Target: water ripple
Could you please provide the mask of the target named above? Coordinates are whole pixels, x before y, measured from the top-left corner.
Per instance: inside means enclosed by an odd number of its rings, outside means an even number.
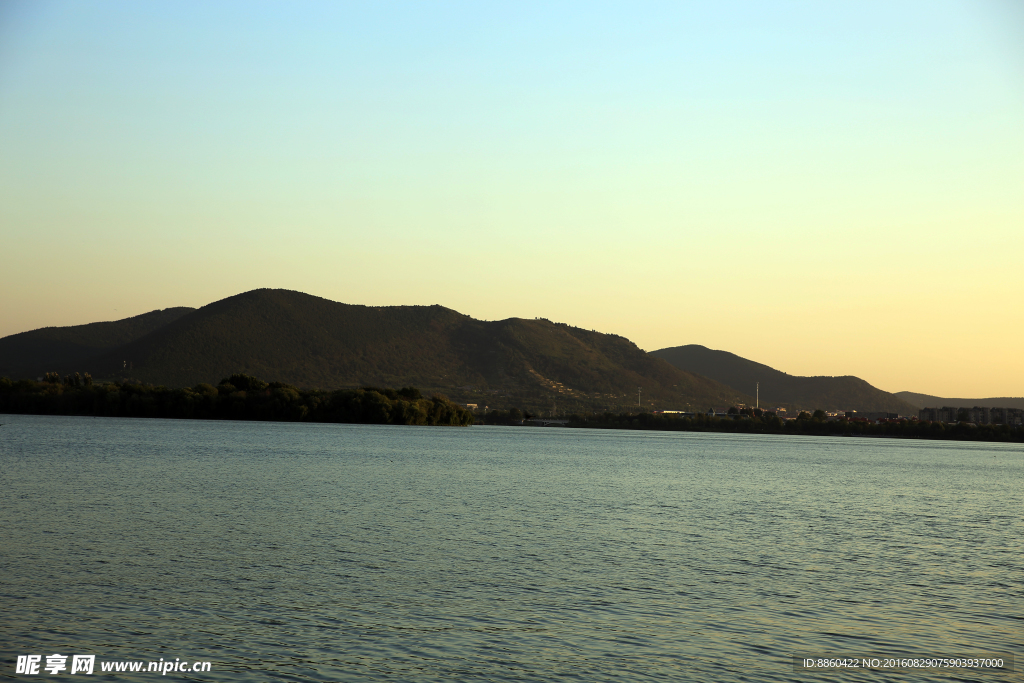
[[[7,663],[19,654],[81,653],[107,660],[195,659],[212,661],[213,673],[180,675],[184,680],[279,681],[578,681],[1011,680],[1006,674],[795,672],[790,657],[795,654],[947,656],[1022,651],[1024,568],[1021,557],[1024,457],[1015,446],[849,439],[496,428],[462,429],[4,416],[0,461],[2,547],[0,551],[0,648]],[[17,678],[6,663],[0,677]]]

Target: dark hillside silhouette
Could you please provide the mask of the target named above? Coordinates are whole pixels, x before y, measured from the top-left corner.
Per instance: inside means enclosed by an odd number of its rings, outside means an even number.
[[[42,328],[0,338],[0,375],[21,378],[40,377],[49,371],[69,372],[80,369],[79,365],[107,350],[121,347],[177,320],[196,309],[185,307],[177,307],[155,311],[116,321],[94,323],[75,326]]]
[[[827,410],[855,410],[861,412],[893,412],[905,415],[917,415],[917,408],[899,397],[876,388],[865,381],[853,376],[827,377],[794,376],[725,351],[713,350],[697,344],[655,350],[650,354],[663,359],[680,369],[706,376],[749,395],[755,392],[756,383],[760,381],[760,403],[762,407],[786,404],[807,408],[819,408]]]
[[[1024,409],[1024,397],[959,398],[945,398],[905,391],[894,393],[894,395],[919,408],[948,406],[957,407],[968,407],[1011,408]]]
[[[639,386],[643,409],[700,409],[750,401],[750,396],[680,369],[646,353],[621,336],[593,332],[543,320],[481,321],[440,306],[370,307],[344,304],[298,292],[266,289],[239,294],[192,311],[122,345],[105,349],[89,358],[53,356],[23,376],[39,376],[46,372],[90,372],[97,381],[124,379],[169,387],[192,386],[239,372],[306,388],[333,389],[366,386],[419,386],[426,392],[440,392],[456,400],[494,407],[518,407],[550,411],[621,410],[636,406]]]

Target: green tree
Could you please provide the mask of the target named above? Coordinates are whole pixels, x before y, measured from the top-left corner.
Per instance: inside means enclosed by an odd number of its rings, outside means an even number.
[[[243,374],[234,374],[229,377],[222,380],[221,385],[230,384],[242,391],[260,391],[264,390],[268,387],[268,383],[255,377]]]
[[[423,398],[419,388],[409,386],[398,390],[397,395],[410,401],[416,401]]]

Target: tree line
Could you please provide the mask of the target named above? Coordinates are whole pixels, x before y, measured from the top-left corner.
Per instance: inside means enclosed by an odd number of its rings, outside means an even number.
[[[474,413],[438,394],[427,399],[413,386],[397,389],[370,387],[329,391],[307,390],[279,382],[269,382],[244,374],[233,374],[214,386],[206,383],[175,389],[132,382],[94,383],[88,373],[68,375],[48,372],[41,381],[0,378],[0,412],[9,413],[122,417],[330,422],[380,424],[467,426],[475,423],[519,426],[534,415],[521,409],[494,410],[475,418]],[[841,419],[828,421],[822,411],[802,412],[796,420],[783,420],[770,411],[742,409],[725,418],[700,414],[681,416],[646,413],[610,413],[568,416],[570,428],[636,429],[763,434],[794,434],[1018,442],[1024,442],[1024,427],[1001,424],[944,423],[915,420],[889,421],[879,424]]]
[[[1024,427],[1001,424],[976,425],[965,422],[951,424],[906,419],[875,424],[844,419],[827,420],[823,411],[803,412],[794,420],[783,420],[773,413],[746,409],[730,417],[722,418],[700,414],[689,416],[671,416],[646,413],[608,413],[584,416],[572,415],[568,427],[618,429],[636,429],[763,434],[792,434],[958,440],[1024,442]]]
[[[89,375],[47,373],[42,381],[0,379],[0,412],[10,413],[123,417],[329,422],[445,426],[469,426],[475,421],[472,412],[437,394],[427,399],[414,387],[395,389],[371,387],[331,391],[305,390],[279,382],[269,382],[244,374],[231,375],[215,386],[204,383],[191,387],[173,389],[130,382],[94,384]]]

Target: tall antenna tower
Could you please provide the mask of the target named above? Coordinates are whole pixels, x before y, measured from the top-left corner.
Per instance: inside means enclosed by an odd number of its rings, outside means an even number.
[[[759,382],[757,382],[756,385],[756,408],[759,409]]]

